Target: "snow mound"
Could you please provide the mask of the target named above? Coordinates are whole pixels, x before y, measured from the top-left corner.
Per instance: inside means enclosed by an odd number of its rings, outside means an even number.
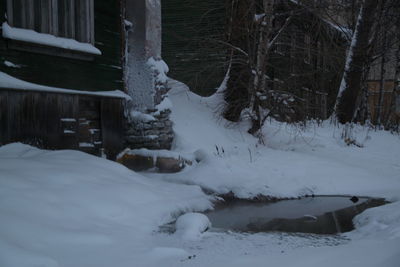
[[[146,253],[154,247],[149,237],[160,225],[171,222],[175,214],[184,212],[199,211],[211,208],[210,198],[203,193],[198,186],[177,185],[148,179],[114,162],[76,151],[69,150],[59,151],[48,151],[17,143],[0,147],[0,266],[9,267],[23,267],[44,266],[48,267],[67,266],[90,266],[103,267],[116,266],[120,267],[137,266],[134,262],[143,262]]]
[[[197,213],[186,213],[178,218],[175,224],[176,230],[175,234],[180,236],[183,240],[191,240],[195,241],[200,239],[202,234],[206,231],[211,227],[211,223],[207,216],[203,214]]]
[[[357,230],[354,235],[370,236],[373,234],[382,234],[382,232],[388,234],[388,239],[400,238],[400,212],[398,212],[400,209],[400,202],[396,202],[394,203],[388,204],[381,207],[369,209],[354,218],[354,223]]]

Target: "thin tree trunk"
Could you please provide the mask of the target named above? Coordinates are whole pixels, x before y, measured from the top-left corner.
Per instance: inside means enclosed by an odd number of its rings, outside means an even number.
[[[263,5],[265,14],[260,26],[259,39],[257,50],[257,56],[255,70],[252,87],[250,93],[251,96],[250,101],[250,109],[253,113],[252,126],[249,130],[249,134],[254,134],[261,129],[263,121],[260,100],[259,95],[266,95],[266,78],[265,80],[267,58],[270,45],[269,41],[271,36],[272,30],[272,25],[274,17],[274,0],[263,0]]]
[[[353,38],[352,46],[348,56],[350,57],[347,61],[346,67],[339,92],[335,110],[337,118],[340,123],[344,123],[351,122],[357,109],[356,104],[362,88],[362,78],[369,55],[368,51],[370,38],[375,19],[376,8],[378,4],[378,0],[364,0],[361,7],[359,16]]]
[[[370,119],[371,118],[369,104],[368,102],[369,96],[368,86],[367,81],[370,70],[370,64],[368,64],[365,69],[362,79],[362,83],[361,81],[362,86],[361,93],[358,99],[356,104],[357,110],[354,115],[353,120],[354,121],[358,121],[363,123]]]
[[[380,66],[380,81],[378,105],[376,115],[376,123],[379,128],[380,124],[381,126],[382,120],[384,93],[384,89],[386,78],[385,80],[386,68],[386,48],[387,50],[386,43],[386,34],[384,31],[383,35],[382,46],[382,52]]]
[[[241,111],[247,107],[249,102],[249,82],[251,79],[251,70],[249,63],[251,59],[252,51],[249,47],[249,33],[253,26],[253,0],[227,0],[228,22],[227,20],[228,30],[226,40],[230,49],[229,53],[230,67],[230,77],[227,83],[227,87],[224,93],[224,98],[227,104],[223,112],[224,117],[230,121],[237,121],[240,119]]]

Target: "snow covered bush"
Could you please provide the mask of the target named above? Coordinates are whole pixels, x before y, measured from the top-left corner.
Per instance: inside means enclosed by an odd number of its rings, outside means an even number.
[[[211,227],[211,223],[206,215],[198,213],[186,213],[178,218],[175,224],[176,230],[175,234],[179,236],[185,240],[191,240],[195,241],[200,239],[203,232],[207,231]]]

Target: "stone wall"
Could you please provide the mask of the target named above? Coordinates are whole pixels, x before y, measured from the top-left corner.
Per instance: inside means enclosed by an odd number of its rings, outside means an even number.
[[[169,120],[170,110],[166,110],[157,115],[153,115],[154,120],[141,120],[135,119],[130,121],[127,126],[126,134],[126,142],[128,147],[132,149],[144,148],[151,149],[171,149],[172,142],[174,137],[172,126],[172,122]]]

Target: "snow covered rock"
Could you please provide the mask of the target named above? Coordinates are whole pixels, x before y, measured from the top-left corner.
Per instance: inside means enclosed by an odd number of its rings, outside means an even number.
[[[131,154],[125,153],[127,154],[119,155],[117,158],[117,162],[123,165],[132,170],[137,171],[143,171],[148,170],[155,167],[153,166],[155,166],[153,157]]]
[[[118,162],[135,171],[142,171],[151,169],[155,168],[156,172],[163,173],[174,173],[179,172],[183,169],[188,165],[192,165],[193,163],[194,156],[189,154],[183,156],[179,153],[173,152],[166,150],[159,150],[137,149],[131,149],[127,148],[117,156],[117,162]]]
[[[195,241],[200,239],[203,232],[207,231],[211,227],[211,223],[209,219],[206,215],[198,213],[186,213],[178,218],[175,224],[176,230],[175,234],[181,237],[182,239]]]

